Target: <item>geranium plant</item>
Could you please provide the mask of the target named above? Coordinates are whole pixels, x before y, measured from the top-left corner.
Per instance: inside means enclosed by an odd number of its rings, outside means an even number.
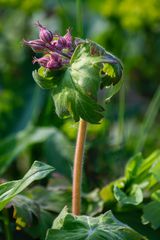
[[[86,136],[87,123],[95,124],[99,124],[104,115],[105,105],[116,92],[118,92],[123,82],[121,78],[123,68],[120,60],[96,43],[88,39],[74,38],[71,34],[71,29],[67,30],[66,34],[62,37],[58,32],[53,33],[44,26],[37,22],[37,26],[39,29],[39,39],[33,40],[24,40],[25,45],[31,47],[34,52],[43,54],[40,58],[33,57],[33,64],[38,63],[40,67],[33,72],[33,78],[39,86],[45,89],[50,89],[54,103],[56,112],[59,117],[63,118],[71,116],[75,121],[79,121],[79,127],[75,152],[73,175],[72,200],[72,213],[68,213],[66,206],[54,222],[52,228],[47,232],[46,240],[59,239],[111,239],[118,240],[131,239],[139,240],[144,238],[129,227],[120,222],[109,212],[101,215],[95,218],[86,216],[78,216],[81,212],[81,187],[84,145]]]

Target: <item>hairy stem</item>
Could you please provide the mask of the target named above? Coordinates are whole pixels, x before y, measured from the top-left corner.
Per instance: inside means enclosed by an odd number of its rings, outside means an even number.
[[[74,161],[73,178],[72,197],[72,213],[76,215],[78,215],[80,214],[81,204],[81,191],[82,173],[83,161],[84,147],[86,135],[87,126],[87,122],[81,119],[80,119],[76,145]]]

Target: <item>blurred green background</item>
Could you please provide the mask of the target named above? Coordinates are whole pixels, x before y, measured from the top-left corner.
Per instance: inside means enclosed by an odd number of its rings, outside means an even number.
[[[142,151],[145,157],[160,146],[160,117],[159,113],[160,101],[159,73],[160,65],[160,0],[148,0],[142,1],[134,0],[84,0],[81,11],[83,20],[83,37],[96,41],[109,51],[118,56],[123,61],[125,83],[120,93],[108,104],[104,119],[100,125],[90,125],[88,133],[85,158],[84,190],[88,191],[95,187],[95,183],[99,186],[122,175],[125,162],[135,153]],[[52,30],[65,35],[66,28],[71,27],[73,36],[77,36],[77,24],[79,16],[77,16],[76,1],[70,0],[22,0],[0,0],[0,172],[1,176],[10,179],[20,177],[35,159],[46,162],[55,166],[58,173],[65,175],[71,179],[72,164],[77,128],[77,124],[70,119],[60,120],[56,115],[49,91],[38,89],[32,77],[32,70],[37,67],[31,64],[34,54],[29,48],[23,46],[23,39],[29,40],[38,38],[38,31],[34,24],[38,20]]]

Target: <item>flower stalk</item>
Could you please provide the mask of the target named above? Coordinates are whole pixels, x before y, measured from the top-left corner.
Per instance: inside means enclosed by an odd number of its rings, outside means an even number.
[[[67,30],[65,35],[62,36],[56,33],[53,33],[44,26],[37,22],[36,26],[39,28],[39,39],[28,41],[24,40],[24,44],[32,48],[34,52],[42,54],[42,57],[38,58],[34,57],[33,63],[38,63],[41,67],[33,72],[33,78],[39,86],[45,89],[50,89],[55,106],[55,111],[60,118],[72,116],[76,122],[80,121],[74,160],[73,181],[72,206],[72,210],[73,214],[78,215],[80,214],[81,202],[81,191],[82,173],[84,149],[85,140],[86,136],[87,122],[94,124],[98,124],[104,115],[104,109],[103,104],[99,104],[98,99],[99,90],[104,89],[106,90],[106,101],[109,101],[112,96],[118,91],[122,85],[123,81],[120,81],[123,68],[121,62],[113,55],[96,43],[90,40],[84,40],[80,38],[76,38],[71,35],[70,29]],[[80,15],[81,1],[77,0],[77,8]],[[82,27],[79,30],[79,34],[82,35]],[[82,23],[80,20],[79,27]]]
[[[82,119],[80,119],[76,145],[74,161],[73,177],[72,196],[72,213],[76,215],[80,215],[81,203],[81,189],[82,175],[83,161],[84,151],[84,147],[85,143],[87,126],[87,122]]]

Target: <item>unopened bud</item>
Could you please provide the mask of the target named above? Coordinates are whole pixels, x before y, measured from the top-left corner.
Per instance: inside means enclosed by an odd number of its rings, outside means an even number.
[[[39,35],[40,39],[46,43],[50,43],[53,39],[53,36],[52,32],[47,29],[47,28],[43,26],[38,22],[36,25],[38,26],[40,30]]]
[[[46,67],[50,69],[55,69],[61,67],[62,64],[58,62],[53,60],[54,59],[50,59],[50,62],[49,60]]]
[[[36,62],[40,64],[41,66],[46,67],[47,67],[47,63],[50,61],[50,57],[48,56],[43,57],[38,59],[36,57],[33,61],[33,63],[37,63]]]
[[[43,52],[44,51],[46,47],[45,48],[45,44],[42,40],[38,39],[37,40],[33,40],[29,41],[23,40],[24,44],[32,48],[33,51],[38,52]]]
[[[62,65],[62,60],[61,56],[55,53],[54,52],[51,56],[50,54],[50,59],[47,63],[47,68],[51,69],[55,69],[61,67]]]
[[[67,43],[65,38],[60,36],[55,45],[55,47],[59,50],[61,50],[67,47]]]
[[[69,49],[72,45],[72,36],[70,30],[71,29],[67,29],[67,32],[64,36],[65,41],[66,39],[66,45]]]

